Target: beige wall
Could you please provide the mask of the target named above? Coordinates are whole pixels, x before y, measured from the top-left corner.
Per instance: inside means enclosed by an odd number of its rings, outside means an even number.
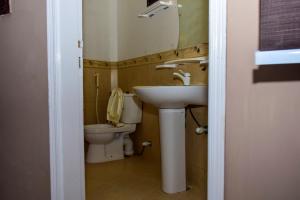
[[[1,135],[0,144],[0,157],[1,161],[0,168],[1,173],[0,184],[0,199],[5,200],[32,200],[37,199],[46,200],[50,200],[49,140],[48,123],[48,99],[47,76],[46,4],[46,1],[32,0],[14,0],[12,5],[13,13],[9,15],[0,17],[0,66],[1,71],[0,86],[1,95],[0,100],[0,131]]]
[[[83,12],[84,40],[85,44],[84,51],[84,58],[88,59],[106,61],[119,61],[134,58],[141,56],[160,52],[175,49],[178,43],[179,25],[178,13],[176,8],[171,8],[150,19],[138,18],[138,15],[146,9],[146,1],[136,0],[83,0],[84,9]]]
[[[147,9],[146,4],[147,0],[118,0],[118,51],[119,61],[129,59],[161,52],[177,48],[179,33],[179,25],[178,12],[177,8],[173,7],[166,10],[151,18],[138,18],[138,15]]]
[[[118,61],[118,43],[117,32],[118,34],[117,25],[117,0],[83,0],[83,24],[84,54],[84,58],[89,59],[95,60],[114,61]]]
[[[83,77],[84,83],[84,124],[97,124],[96,109],[96,79],[95,75],[98,74],[100,75],[100,81],[99,96],[98,103],[99,119],[100,123],[106,123],[106,111],[111,89],[111,66],[109,66],[110,63],[105,62],[93,61],[89,61],[85,60],[84,63],[84,79]]]
[[[254,53],[258,48],[258,32],[259,0],[243,1],[229,0],[228,9],[228,43],[227,100],[226,131],[226,166],[225,189],[226,200],[296,200],[300,199],[300,122],[300,65],[288,66],[275,66],[262,68],[258,70],[254,63]]]

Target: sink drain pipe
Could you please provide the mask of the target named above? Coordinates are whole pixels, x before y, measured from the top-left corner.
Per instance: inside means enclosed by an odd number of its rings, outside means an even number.
[[[197,119],[196,118],[193,112],[192,113],[192,109],[191,107],[187,107],[187,111],[188,109],[190,113],[192,117],[192,118],[197,125],[198,126],[195,131],[195,132],[197,135],[208,134],[208,127],[206,126],[201,125]]]
[[[141,151],[136,154],[138,156],[142,156],[144,152],[146,147],[151,147],[152,146],[152,142],[150,141],[146,141],[142,143],[142,147]]]

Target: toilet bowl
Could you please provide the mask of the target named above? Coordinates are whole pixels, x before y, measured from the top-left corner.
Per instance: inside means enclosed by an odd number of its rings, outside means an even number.
[[[102,144],[107,144],[111,142],[114,139],[115,135],[109,132],[101,132],[102,129],[109,128],[111,127],[111,125],[105,124],[98,124],[96,125],[89,125],[85,126],[85,131],[86,133],[85,138],[89,143]]]
[[[111,161],[116,160],[124,159],[124,155],[129,156],[134,154],[132,142],[128,134],[135,132],[136,128],[136,124],[141,122],[142,114],[141,103],[134,94],[124,94],[124,104],[121,119],[122,126],[118,127],[108,124],[102,124],[86,125],[84,128],[85,135],[85,139],[89,144],[86,160],[87,163],[99,163]]]

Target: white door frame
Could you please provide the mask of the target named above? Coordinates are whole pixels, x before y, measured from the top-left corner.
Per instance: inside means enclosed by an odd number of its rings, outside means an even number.
[[[227,24],[227,0],[209,0],[209,73],[209,91],[208,132],[208,200],[224,200],[224,181],[225,159],[225,118],[226,96],[226,70]]]
[[[47,16],[48,72],[49,104],[50,159],[51,187],[51,200],[85,200],[84,157],[83,111],[83,84],[82,49],[80,44],[78,47],[78,41],[82,41],[82,0],[47,0]]]
[[[51,200],[85,200],[85,193],[83,143],[83,130],[82,67],[78,69],[78,63],[73,61],[82,55],[82,49],[78,49],[76,42],[82,38],[82,0],[47,0],[47,23],[48,45],[49,112],[50,146],[51,184]],[[225,105],[226,73],[226,44],[227,0],[210,0],[209,19],[209,111],[208,160],[208,200],[224,200],[224,165],[225,143]]]

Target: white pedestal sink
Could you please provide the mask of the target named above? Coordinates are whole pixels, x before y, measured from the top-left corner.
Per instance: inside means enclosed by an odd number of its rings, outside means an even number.
[[[167,193],[174,193],[186,191],[186,171],[185,148],[185,107],[189,105],[207,105],[208,99],[208,89],[206,85],[197,85],[193,86],[137,86],[133,88],[142,101],[153,105],[159,108],[160,130],[162,169],[162,190]]]

